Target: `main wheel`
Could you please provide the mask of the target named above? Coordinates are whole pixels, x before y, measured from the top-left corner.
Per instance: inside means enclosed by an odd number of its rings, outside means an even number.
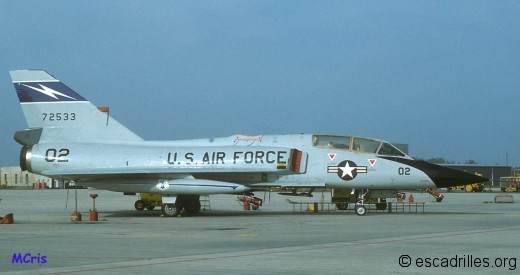
[[[366,208],[362,205],[358,205],[355,207],[355,211],[358,216],[362,216],[366,214]]]
[[[145,202],[142,200],[137,200],[134,204],[135,209],[138,211],[143,211],[145,208]]]
[[[167,204],[162,204],[161,209],[163,215],[167,217],[173,217],[177,215],[177,209],[175,205],[176,204],[169,203]]]
[[[146,204],[146,209],[150,211],[152,211],[155,207],[155,205],[149,204],[147,206]]]

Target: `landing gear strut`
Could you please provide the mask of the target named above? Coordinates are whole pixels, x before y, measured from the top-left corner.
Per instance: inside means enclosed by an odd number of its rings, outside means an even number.
[[[368,190],[364,191],[365,190],[361,190],[359,194],[359,198],[357,204],[356,202],[355,211],[358,216],[364,216],[366,213],[366,208],[364,205],[364,198],[365,196],[368,192]]]

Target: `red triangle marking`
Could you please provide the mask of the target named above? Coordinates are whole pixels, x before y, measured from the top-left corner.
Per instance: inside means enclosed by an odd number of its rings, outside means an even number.
[[[334,153],[329,153],[328,156],[331,162],[332,161],[333,161],[336,156],[336,154]]]
[[[374,166],[377,160],[378,159],[368,159],[369,162],[371,166]]]

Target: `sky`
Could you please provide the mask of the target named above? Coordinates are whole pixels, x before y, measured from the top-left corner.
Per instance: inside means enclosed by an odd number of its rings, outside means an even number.
[[[147,140],[169,140],[231,136],[235,134],[254,135],[312,133],[366,136],[409,145],[409,155],[425,159],[439,157],[455,162],[475,161],[480,164],[520,166],[520,1],[169,1],[0,1],[0,156],[0,166],[18,166],[20,146],[13,139],[14,132],[27,127],[8,72],[17,69],[44,69],[98,106],[109,106],[112,116]]]

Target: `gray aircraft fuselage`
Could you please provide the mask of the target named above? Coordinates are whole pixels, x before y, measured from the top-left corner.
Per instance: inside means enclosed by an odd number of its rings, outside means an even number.
[[[190,194],[241,193],[249,190],[269,187],[298,188],[375,189],[424,189],[442,187],[450,183],[436,177],[420,166],[410,163],[428,164],[414,160],[386,142],[374,139],[345,136],[297,134],[299,135],[262,136],[251,139],[241,139],[240,135],[222,138],[163,142],[145,141],[138,142],[98,143],[68,142],[49,142],[33,145],[29,151],[30,157],[25,159],[26,165],[31,172],[64,179],[79,181],[82,185],[115,191],[128,192],[146,192],[166,194]],[[205,185],[197,184],[198,180],[211,181],[215,184]],[[372,146],[367,149],[360,148],[356,141]],[[319,143],[319,139],[330,139],[338,142]],[[460,179],[454,178],[452,180],[460,184]],[[191,181],[193,186],[187,187]],[[385,149],[390,152],[381,152]]]
[[[146,141],[111,117],[107,108],[99,108],[43,70],[10,71],[14,86],[29,128],[15,133],[14,139],[23,146],[20,158],[21,169],[60,180],[73,180],[84,186],[130,193],[151,193],[182,196],[181,201],[174,203],[195,213],[200,206],[197,196],[205,194],[249,194],[253,191],[277,188],[289,190],[325,188],[353,190],[367,189],[372,190],[429,189],[487,181],[485,178],[421,161],[414,160],[389,143],[376,139],[351,136],[311,134],[253,136],[236,135],[222,138],[174,141]],[[166,208],[173,208],[173,203],[168,203]]]

